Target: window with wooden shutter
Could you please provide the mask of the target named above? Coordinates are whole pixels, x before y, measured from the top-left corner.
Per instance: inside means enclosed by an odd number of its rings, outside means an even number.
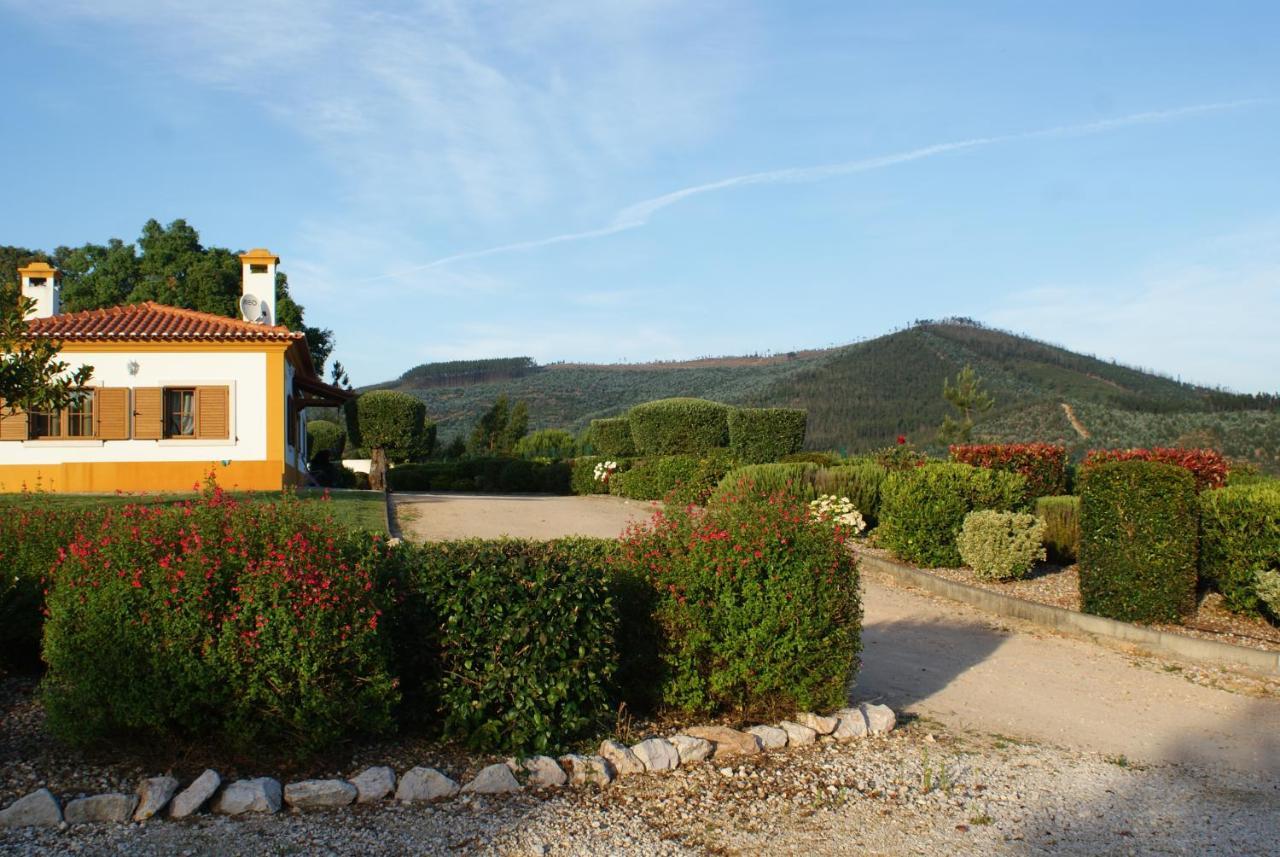
[[[121,440],[130,438],[130,390],[126,388],[99,388],[95,390],[96,397],[97,437],[104,440]]]
[[[10,410],[7,406],[0,409],[0,441],[21,440],[28,440],[28,415],[20,409]]]
[[[196,409],[197,413],[196,426],[197,437],[205,439],[229,439],[229,391],[226,386],[196,388]]]
[[[164,437],[164,388],[154,388],[135,388],[133,392],[133,437],[140,439],[160,439]]]

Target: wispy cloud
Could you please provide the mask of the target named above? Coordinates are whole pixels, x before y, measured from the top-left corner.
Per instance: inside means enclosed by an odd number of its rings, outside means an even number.
[[[1111,119],[939,143],[881,156],[818,166],[786,168],[750,173],[687,187],[629,205],[618,212],[608,224],[593,229],[571,232],[448,255],[423,264],[374,276],[369,281],[404,276],[464,261],[605,237],[646,226],[659,211],[698,196],[746,186],[817,182],[864,172],[869,172],[951,153],[999,144],[1030,140],[1097,134],[1129,127],[1174,120],[1264,103],[1260,98],[1186,106],[1165,110],[1141,112]]]

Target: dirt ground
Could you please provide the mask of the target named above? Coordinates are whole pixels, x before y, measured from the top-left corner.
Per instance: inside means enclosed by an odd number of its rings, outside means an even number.
[[[937,720],[951,726],[1143,761],[1215,765],[1256,773],[1280,773],[1280,698],[1265,692],[1278,684],[1254,683],[1246,694],[1220,688],[1197,667],[1140,658],[1082,639],[1051,633],[1030,624],[988,615],[968,606],[869,579],[864,582],[864,662],[853,694],[858,700],[884,701],[901,713]],[[650,514],[652,505],[610,497],[508,497],[403,493],[396,498],[405,537],[420,540],[508,535],[540,539],[575,534],[609,537]]]

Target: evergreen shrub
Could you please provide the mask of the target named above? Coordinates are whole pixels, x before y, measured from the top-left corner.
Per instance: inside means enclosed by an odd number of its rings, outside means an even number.
[[[514,446],[514,453],[521,458],[555,461],[573,458],[577,453],[577,440],[572,433],[562,429],[551,428],[535,431],[519,439]]]
[[[327,420],[313,420],[306,423],[307,441],[307,449],[309,457],[313,458],[322,451],[327,451],[331,460],[340,460],[346,445],[346,432],[344,428],[335,422]]]
[[[388,483],[393,491],[468,491],[490,493],[543,493],[564,495],[571,493],[570,483],[572,472],[572,463],[556,461],[548,462],[509,458],[476,458],[472,459],[445,460],[399,465],[388,472]]]
[[[1028,498],[1062,495],[1068,491],[1067,452],[1065,446],[1043,443],[1019,443],[1015,444],[990,444],[954,445],[949,448],[952,460],[976,466],[1019,473],[1027,480]]]
[[[634,461],[628,470],[616,473],[610,479],[609,490],[612,494],[638,500],[662,500],[682,504],[704,504],[730,468],[729,456],[721,450],[702,456],[664,456]]]
[[[924,466],[891,472],[883,482],[878,533],[880,540],[900,558],[924,567],[956,567],[962,562],[955,542],[967,514],[977,510],[1022,511],[1026,508],[1025,479],[1018,474],[980,468],[958,463],[933,463]]]
[[[747,465],[730,470],[722,479],[709,499],[708,503],[715,503],[731,497],[736,498],[748,492],[767,496],[786,490],[794,496],[807,501],[817,497],[812,488],[813,478],[820,469],[818,465],[808,462]]]
[[[964,563],[980,578],[1002,580],[1021,578],[1029,572],[1036,561],[1043,561],[1046,556],[1043,540],[1045,529],[1044,521],[1036,515],[1016,512],[1001,512],[993,510],[979,510],[967,514],[957,541],[957,548]]]
[[[1140,622],[1178,622],[1195,610],[1198,516],[1195,479],[1188,469],[1158,462],[1131,460],[1094,464],[1083,472],[1081,482],[1081,538],[1079,562],[1079,582],[1082,611],[1121,620]]]
[[[736,459],[747,464],[775,462],[788,455],[796,453],[803,447],[806,432],[807,412],[803,410],[783,408],[741,408],[728,411],[729,448]]]
[[[1220,487],[1225,484],[1229,470],[1228,463],[1224,456],[1212,449],[1158,448],[1094,450],[1089,451],[1082,466],[1085,470],[1106,462],[1121,461],[1154,461],[1181,467],[1189,471],[1195,476],[1197,490]]]
[[[695,398],[671,398],[649,402],[633,407],[628,414],[633,439],[638,454],[646,457],[683,454],[700,455],[728,445],[728,415],[731,409],[728,405]]]
[[[832,467],[840,464],[844,461],[839,454],[831,452],[809,451],[802,451],[783,456],[779,459],[779,463],[800,463],[804,462],[813,463],[823,467]]]
[[[583,456],[575,459],[570,463],[571,467],[570,487],[572,495],[611,494],[611,485],[621,473],[632,467],[632,461],[625,459],[612,459],[601,456]],[[618,468],[610,478],[604,481],[596,479],[596,466],[612,460]]]
[[[1257,571],[1280,567],[1280,482],[1273,481],[1238,486],[1203,492],[1200,496],[1201,536],[1200,575],[1223,595],[1228,607],[1237,612],[1258,612],[1260,605],[1256,590]]]
[[[1080,498],[1074,495],[1063,495],[1036,498],[1034,511],[1045,523],[1044,541],[1048,558],[1055,562],[1068,564],[1073,563],[1078,559],[1080,538]]]
[[[596,454],[610,459],[636,456],[636,447],[633,439],[630,420],[624,416],[619,418],[597,419],[591,421],[590,426],[591,443]]]
[[[887,469],[873,461],[821,469],[812,476],[812,499],[825,494],[840,497],[847,497],[861,514],[869,527],[875,527],[880,520],[881,497],[882,486],[889,473]]]

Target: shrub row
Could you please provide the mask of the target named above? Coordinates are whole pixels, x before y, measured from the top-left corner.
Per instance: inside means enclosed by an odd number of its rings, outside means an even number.
[[[549,428],[535,431],[519,439],[512,450],[521,458],[557,461],[573,458],[577,453],[578,447],[577,440],[573,434],[563,429]]]
[[[394,491],[475,491],[497,493],[542,493],[566,495],[572,493],[572,464],[565,462],[547,462],[510,458],[479,458],[427,462],[400,465],[388,471],[388,485]]]
[[[703,504],[730,468],[730,462],[725,451],[715,451],[704,456],[664,456],[634,461],[628,469],[615,473],[610,479],[608,485],[609,493],[637,500],[665,500],[680,504]]]
[[[1018,473],[1026,479],[1029,498],[1066,494],[1068,490],[1067,450],[1064,446],[1041,443],[1018,444],[952,445],[950,449],[951,460],[975,466]]]
[[[1154,448],[1151,449],[1091,450],[1083,463],[1086,469],[1108,462],[1121,461],[1154,461],[1181,467],[1191,472],[1195,477],[1197,490],[1220,487],[1225,484],[1228,472],[1228,463],[1220,453],[1210,449]]]
[[[788,455],[799,452],[805,440],[807,420],[807,411],[783,408],[743,408],[732,410],[728,414],[729,450],[738,461],[748,464],[775,462]]]
[[[874,463],[866,462],[824,468],[810,462],[793,462],[743,466],[729,471],[713,493],[710,503],[721,497],[741,494],[749,490],[765,496],[784,490],[803,501],[811,501],[822,495],[831,495],[848,498],[870,526],[874,526],[879,522],[881,487],[888,474],[886,469]]]

